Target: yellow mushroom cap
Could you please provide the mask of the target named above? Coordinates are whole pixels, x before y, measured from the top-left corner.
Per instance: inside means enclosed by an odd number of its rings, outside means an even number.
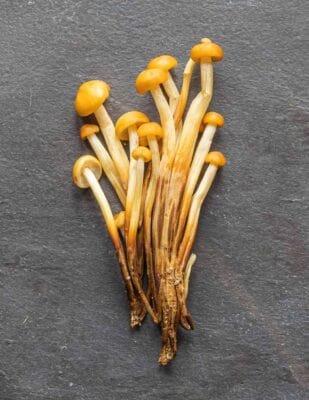
[[[115,127],[117,137],[121,140],[129,140],[128,129],[131,127],[136,126],[136,128],[145,123],[149,122],[149,119],[146,114],[143,113],[138,111],[131,111],[122,115],[117,121]]]
[[[99,132],[99,126],[95,124],[84,124],[80,129],[80,137],[83,141],[84,140],[89,136],[90,136]]]
[[[226,164],[226,160],[224,154],[220,152],[216,151],[214,151],[207,154],[205,161],[206,163],[214,165],[218,167],[218,168],[222,167]]]
[[[211,43],[201,43],[194,46],[191,50],[190,56],[192,60],[198,63],[204,58],[211,58],[213,62],[220,61],[221,61],[224,55],[222,48],[218,45],[214,43],[210,42]]]
[[[149,145],[147,138],[148,137],[139,137],[139,145],[144,147],[148,147]]]
[[[161,84],[165,82],[168,78],[168,74],[165,70],[157,68],[153,68],[151,69],[147,69],[141,72],[138,76],[135,83],[137,91],[140,94],[144,94],[149,91],[157,88]]]
[[[76,185],[81,188],[88,188],[89,184],[83,173],[85,170],[87,168],[91,170],[95,176],[97,180],[99,180],[102,174],[102,168],[100,163],[96,157],[89,155],[85,155],[77,159],[73,167],[73,171],[72,174],[73,180]]]
[[[142,158],[144,159],[144,162],[148,162],[151,160],[152,156],[152,154],[150,150],[146,147],[142,146],[137,146],[132,152],[132,157],[136,159],[136,160]]]
[[[80,116],[84,117],[89,115],[95,112],[105,101],[109,96],[110,87],[106,82],[99,80],[94,80],[83,83],[79,88],[75,100],[75,107],[76,111]]]
[[[162,55],[153,59],[148,63],[147,68],[148,69],[152,69],[157,68],[162,69],[166,71],[168,71],[173,68],[177,67],[178,64],[177,59],[169,55]]]
[[[222,127],[223,127],[225,120],[224,122],[224,117],[220,114],[216,112],[207,112],[203,119],[203,123],[206,124],[213,125],[219,128]]]
[[[119,214],[114,215],[114,220],[118,228],[122,228],[124,226],[125,220],[125,211],[122,211],[118,213]]]
[[[137,133],[140,138],[146,138],[144,137],[154,136],[158,138],[162,138],[163,136],[163,130],[161,126],[158,123],[154,122],[149,122],[142,125],[138,128]]]

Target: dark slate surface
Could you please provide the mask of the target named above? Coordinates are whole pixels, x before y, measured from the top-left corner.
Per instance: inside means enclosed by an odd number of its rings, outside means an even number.
[[[307,4],[306,0],[278,1],[255,0],[207,1],[145,1],[1,0],[0,48],[0,112],[1,212],[0,329],[0,399],[4,400],[189,399],[303,400],[308,398],[308,338],[305,328],[308,274],[305,259],[308,240],[308,187],[305,182],[308,177],[305,131],[308,127],[308,99],[305,92],[308,81]],[[148,321],[139,331],[128,329],[128,313],[125,295],[113,249],[91,194],[78,189],[71,183],[71,168],[76,157],[90,150],[79,140],[78,131],[81,121],[75,115],[72,103],[79,83],[90,78],[105,78],[113,87],[107,107],[114,119],[132,108],[138,108],[157,118],[151,98],[137,96],[134,87],[135,77],[149,59],[161,53],[170,53],[178,57],[181,68],[186,62],[191,46],[206,35],[224,46],[226,60],[215,68],[215,97],[212,107],[226,116],[226,126],[217,135],[215,147],[226,152],[229,162],[220,175],[204,207],[195,249],[199,257],[193,272],[189,305],[195,320],[196,330],[192,333],[180,333],[180,349],[173,365],[160,369],[156,363],[160,345],[159,330]],[[192,86],[198,90],[198,75]],[[181,69],[175,75],[181,77]]]

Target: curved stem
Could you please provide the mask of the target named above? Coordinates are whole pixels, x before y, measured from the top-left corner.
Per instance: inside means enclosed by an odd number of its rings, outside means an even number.
[[[125,255],[121,240],[119,234],[117,226],[114,219],[113,214],[107,199],[102,189],[95,176],[91,170],[87,168],[83,172],[84,178],[86,178],[93,193],[99,206],[107,227],[109,234],[111,238],[117,254],[119,263],[121,270],[122,275],[126,286],[130,304],[131,306],[131,324],[134,317],[135,317],[133,313],[135,312],[134,307],[136,304],[136,300],[134,290],[131,279],[126,262]]]

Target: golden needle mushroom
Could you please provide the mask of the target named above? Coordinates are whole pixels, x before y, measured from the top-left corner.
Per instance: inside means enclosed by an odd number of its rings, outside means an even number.
[[[153,59],[148,63],[147,68],[150,69],[158,68],[164,70],[168,73],[168,78],[163,84],[164,89],[169,99],[169,105],[173,114],[176,108],[179,96],[179,92],[175,83],[170,73],[170,70],[177,67],[178,64],[177,59],[169,55],[162,55]]]
[[[94,156],[86,155],[81,157],[75,162],[72,173],[75,184],[80,188],[90,188],[94,195],[99,206],[107,227],[110,236],[116,251],[123,278],[126,286],[131,309],[131,325],[136,326],[136,321],[139,317],[136,308],[137,304],[131,278],[128,270],[124,251],[115,221],[108,201],[98,181],[100,179],[102,172],[102,168],[100,163]]]
[[[129,164],[126,153],[121,143],[115,134],[115,129],[113,123],[108,114],[103,104],[109,96],[109,86],[103,81],[97,80],[93,80],[84,83],[79,87],[75,101],[75,109],[80,116],[84,117],[94,113],[100,127],[112,159],[118,172],[124,188],[126,191],[128,182]]]
[[[203,119],[201,126],[203,133],[195,151],[195,154],[190,169],[186,184],[182,201],[181,209],[175,242],[174,243],[174,248],[177,246],[182,235],[192,198],[193,193],[203,167],[205,160],[205,158],[209,152],[216,129],[222,127],[224,124],[224,120],[223,116],[215,112],[208,112]]]
[[[96,134],[99,132],[99,127],[94,124],[86,124],[81,127],[80,132],[80,136],[82,140],[87,140],[94,151],[97,157],[101,163],[103,170],[114,188],[117,194],[122,205],[125,206],[126,198],[126,194],[120,180],[118,172],[115,167],[114,163],[109,154],[99,139]]]
[[[136,161],[132,155],[133,152],[139,143],[139,139],[137,134],[137,130],[139,126],[145,123],[149,122],[149,118],[144,113],[137,111],[131,111],[124,114],[117,120],[115,128],[116,128],[116,134],[119,140],[127,141],[129,140],[130,155],[129,178],[127,196],[126,203],[125,226],[125,233],[127,234],[129,227],[131,216],[131,210],[134,200],[135,184],[136,174],[134,171],[136,165]]]
[[[207,195],[216,175],[219,168],[223,167],[227,163],[224,156],[221,152],[216,151],[208,153],[205,162],[209,164],[209,165],[193,197],[192,202],[190,209],[185,231],[183,239],[179,250],[178,257],[180,264],[180,268],[184,268],[196,234],[201,207],[204,200]]]
[[[139,94],[144,94],[149,91],[151,92],[153,98],[159,113],[162,127],[164,132],[162,152],[170,159],[172,159],[175,151],[176,135],[173,117],[171,110],[161,89],[160,85],[167,81],[168,77],[167,71],[160,69],[156,68],[154,69],[147,69],[141,72],[138,76],[136,80],[136,89]]]
[[[134,172],[136,176],[134,195],[134,201],[131,210],[131,215],[126,245],[127,249],[128,265],[133,282],[146,308],[153,320],[157,323],[157,318],[153,310],[150,305],[148,300],[142,289],[137,272],[134,267],[135,261],[137,243],[136,242],[141,205],[143,185],[144,169],[144,163],[151,161],[151,151],[145,147],[139,146],[133,150],[132,157],[136,159],[136,168]]]

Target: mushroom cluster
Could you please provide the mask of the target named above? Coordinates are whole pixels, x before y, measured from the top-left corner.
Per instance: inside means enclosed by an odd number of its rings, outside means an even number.
[[[224,125],[224,118],[216,112],[207,112],[213,93],[213,63],[223,59],[223,51],[220,46],[205,38],[191,49],[190,57],[184,69],[182,88],[178,90],[170,71],[177,66],[177,60],[169,55],[158,56],[149,62],[146,69],[139,74],[136,80],[136,91],[142,95],[149,91],[158,111],[160,124],[149,119],[147,115],[139,111],[130,111],[121,116],[114,125],[104,105],[110,93],[110,88],[104,81],[96,80],[85,82],[79,87],[75,101],[75,109],[82,118],[94,114],[97,124],[86,124],[81,127],[80,138],[88,141],[96,156],[84,155],[77,160],[73,168],[73,180],[78,187],[91,189],[100,209],[116,252],[128,297],[131,328],[140,325],[148,312],[154,322],[161,327],[162,345],[159,361],[163,366],[173,359],[177,350],[177,331],[180,326],[187,330],[193,329],[193,319],[186,305],[191,270],[196,258],[192,248],[197,229],[202,204],[209,191],[218,170],[225,165],[225,157],[221,152],[209,150],[216,130]],[[123,211],[115,215],[99,182],[103,170],[117,195]],[[201,88],[185,114],[192,74],[196,64],[200,64]],[[129,151],[125,151],[127,142]]]

